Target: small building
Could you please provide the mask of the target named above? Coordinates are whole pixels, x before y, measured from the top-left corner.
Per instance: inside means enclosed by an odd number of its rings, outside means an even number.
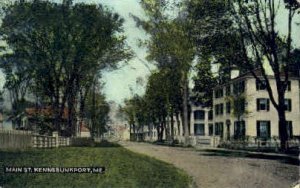
[[[79,136],[78,134],[79,137],[90,138],[91,137],[91,133],[86,124],[82,122],[81,121],[79,128],[80,126]]]

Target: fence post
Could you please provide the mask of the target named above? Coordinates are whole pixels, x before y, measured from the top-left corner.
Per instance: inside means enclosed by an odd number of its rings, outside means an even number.
[[[55,130],[52,134],[52,135],[55,139],[55,147],[59,147],[59,138],[57,130],[56,132]]]

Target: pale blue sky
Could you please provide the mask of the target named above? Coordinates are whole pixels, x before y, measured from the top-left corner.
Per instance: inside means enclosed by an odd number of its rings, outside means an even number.
[[[139,58],[134,58],[129,61],[128,65],[125,65],[120,69],[108,72],[104,72],[102,81],[105,83],[103,92],[106,94],[107,99],[120,103],[126,98],[130,97],[135,93],[142,94],[144,91],[144,87],[136,86],[136,78],[140,77],[146,80],[150,73],[149,69],[140,61],[140,59],[144,61],[146,54],[146,50],[142,48],[137,45],[139,39],[145,39],[146,35],[144,31],[136,27],[134,20],[129,16],[132,14],[140,17],[144,16],[142,8],[140,7],[139,0],[75,0],[74,2],[100,3],[106,6],[122,16],[125,19],[124,26],[125,35],[127,36],[127,42],[134,52]],[[129,90],[131,86],[133,93]]]

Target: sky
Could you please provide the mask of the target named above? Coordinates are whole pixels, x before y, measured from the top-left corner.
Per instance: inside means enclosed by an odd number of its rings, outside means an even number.
[[[130,16],[130,14],[140,17],[144,17],[143,11],[139,4],[139,0],[92,0],[92,2],[98,2],[111,8],[115,12],[121,15],[125,20],[124,25],[124,29],[128,44],[132,49],[137,57],[130,60],[128,64],[117,70],[112,71],[108,72],[104,72],[102,81],[105,83],[103,90],[106,95],[107,99],[120,103],[126,98],[132,97],[133,93],[143,94],[145,87],[141,87],[138,85],[136,85],[136,78],[142,78],[145,82],[150,73],[150,69],[146,67],[142,61],[145,61],[146,49],[138,47],[138,40],[147,38],[145,32],[141,29],[136,27],[134,20]],[[154,67],[150,65],[151,69]]]
[[[142,8],[140,7],[139,0],[74,0],[74,2],[95,3],[97,4],[100,3],[106,6],[114,12],[118,13],[122,17],[125,19],[124,26],[125,35],[127,36],[127,42],[134,52],[137,57],[130,60],[127,65],[123,65],[120,69],[112,71],[103,72],[102,82],[106,84],[104,84],[103,92],[106,96],[108,101],[114,101],[119,104],[122,103],[125,98],[131,97],[134,93],[143,94],[145,87],[136,84],[137,78],[141,78],[144,80],[144,84],[146,84],[147,78],[150,74],[150,70],[141,61],[145,61],[146,49],[137,46],[138,39],[143,39],[147,38],[145,32],[141,29],[137,28],[134,21],[130,16],[130,13],[139,17],[144,17]],[[286,20],[287,16],[286,12],[280,10],[280,13],[278,17],[278,24],[279,30],[283,31],[287,31],[287,24]],[[300,26],[294,28],[293,35],[296,40],[297,46],[300,46]],[[0,87],[4,82],[4,78],[3,74],[0,74]],[[154,69],[154,66],[149,65],[150,69]],[[300,23],[299,15],[298,17],[298,22]],[[63,0],[54,0],[60,2]]]

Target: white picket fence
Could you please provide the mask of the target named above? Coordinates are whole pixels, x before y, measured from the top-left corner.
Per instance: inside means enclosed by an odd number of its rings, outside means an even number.
[[[53,134],[53,136],[49,136],[39,135],[34,134],[29,131],[11,130],[0,130],[0,149],[15,148],[27,148],[31,147],[38,148],[51,148],[65,146],[70,146],[71,143],[70,138],[61,137],[56,133]]]
[[[175,136],[175,140],[176,138],[179,142],[180,143],[185,143],[186,145],[190,145],[196,147],[217,147],[219,145],[220,141],[220,136],[190,136],[187,138],[186,138],[183,136]]]

